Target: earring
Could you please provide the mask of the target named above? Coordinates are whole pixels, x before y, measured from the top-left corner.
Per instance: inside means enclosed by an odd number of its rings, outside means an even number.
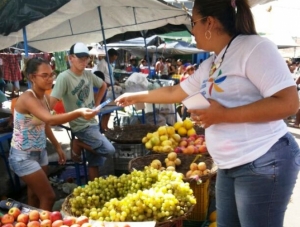
[[[208,40],[212,39],[211,38],[211,34],[210,30],[207,30],[205,33],[205,38]]]

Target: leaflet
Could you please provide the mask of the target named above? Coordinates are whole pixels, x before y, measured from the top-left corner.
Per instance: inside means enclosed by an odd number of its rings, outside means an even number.
[[[111,102],[112,101],[110,98],[108,99],[96,107],[93,109],[97,111],[99,110]]]
[[[209,101],[204,97],[200,91],[197,92],[189,96],[182,101],[182,102],[187,108],[188,109],[205,109],[209,107],[210,105]]]

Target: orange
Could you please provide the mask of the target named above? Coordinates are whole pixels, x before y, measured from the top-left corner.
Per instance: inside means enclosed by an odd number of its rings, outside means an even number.
[[[209,216],[209,221],[214,222],[216,222],[217,216],[217,211],[216,210],[212,212]]]

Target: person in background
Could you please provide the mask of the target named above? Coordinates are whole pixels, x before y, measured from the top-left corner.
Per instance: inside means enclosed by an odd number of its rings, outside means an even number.
[[[200,92],[210,101],[210,106],[205,109],[188,110],[196,124],[201,124],[205,129],[205,136],[207,148],[218,168],[215,191],[216,195],[217,221],[217,227],[282,227],[286,209],[291,197],[300,170],[300,150],[294,136],[290,134],[283,119],[298,112],[299,101],[295,82],[290,73],[275,44],[269,40],[257,35],[252,14],[247,0],[194,0],[191,21],[192,33],[195,37],[197,48],[215,53],[202,63],[196,72],[178,85],[160,88],[155,90],[124,94],[115,100],[118,106],[125,106],[140,102],[151,103],[174,103],[179,102],[196,92]]]
[[[160,58],[157,58],[157,60],[155,64],[155,69],[156,75],[161,75],[161,69],[162,61],[162,57],[158,57]]]
[[[89,60],[89,51],[86,45],[80,42],[78,42],[71,46],[68,57],[71,66],[70,69],[60,73],[56,81],[56,83],[51,93],[50,102],[50,106],[53,108],[58,100],[62,100],[66,111],[69,112],[81,107],[93,108],[99,105],[105,94],[107,88],[106,83],[91,72],[85,69],[86,66]],[[113,155],[115,151],[114,146],[108,141],[106,137],[101,134],[97,120],[94,118],[88,120],[80,118],[69,122],[73,134],[78,138],[79,147],[85,148],[88,152],[86,152],[86,157],[88,164],[89,179],[92,180],[99,176],[99,166],[103,165],[108,155]],[[94,97],[93,87],[98,87],[98,92]],[[77,153],[78,157],[81,153]],[[76,153],[74,152],[72,149],[72,153]]]
[[[169,78],[172,78],[173,75],[176,74],[176,69],[174,65],[172,65],[172,61],[170,59],[166,59],[166,63],[168,67],[168,74]]]
[[[194,74],[195,70],[194,66],[193,65],[189,65],[185,68],[185,72],[181,75],[180,80],[180,82],[184,81],[186,79],[191,75]]]
[[[55,70],[55,57],[51,57],[50,61],[50,65],[53,71]]]
[[[137,57],[131,56],[129,62],[128,66],[126,67],[126,71],[129,72],[136,72],[137,65],[136,58]]]
[[[167,63],[165,58],[162,58],[161,64],[160,67],[161,75],[161,79],[169,79],[169,70],[168,63]]]
[[[148,62],[144,59],[141,59],[139,66],[140,69],[143,69],[148,68],[147,63]]]
[[[117,98],[122,92],[122,88],[119,83],[115,78],[114,75],[114,71],[113,64],[117,59],[119,55],[119,53],[113,48],[108,50],[108,56],[109,62],[107,62],[105,58],[100,61],[98,65],[97,69],[103,73],[104,73],[105,79],[105,84],[106,82],[108,88],[107,97],[113,99],[113,95],[112,86],[113,84],[114,93]],[[108,129],[108,124],[110,117],[111,114],[106,114],[102,116],[103,125],[102,130],[106,132],[109,128]],[[109,68],[107,67],[110,67],[112,74],[112,78],[110,78],[109,72]]]
[[[181,59],[178,59],[177,62],[177,69],[176,67],[177,73],[178,75],[182,75],[184,72],[184,67],[183,63]]]
[[[32,83],[32,89],[28,89],[18,98],[14,107],[14,124],[12,141],[8,159],[11,169],[24,181],[27,186],[28,201],[28,205],[45,210],[51,211],[55,200],[55,194],[48,180],[47,174],[48,164],[48,157],[46,149],[46,138],[50,140],[57,151],[59,164],[64,164],[66,160],[65,155],[60,145],[54,136],[50,126],[66,123],[80,117],[87,120],[96,116],[97,112],[87,108],[80,108],[68,113],[56,115],[52,114],[50,106],[50,100],[49,96],[45,94],[45,91],[51,89],[55,76],[48,62],[42,59],[33,58],[28,61],[25,66],[24,72],[27,78]]]

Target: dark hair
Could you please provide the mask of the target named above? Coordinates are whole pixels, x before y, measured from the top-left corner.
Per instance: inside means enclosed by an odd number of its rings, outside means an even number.
[[[94,74],[98,77],[102,79],[104,81],[105,80],[105,76],[103,72],[99,71],[95,71]]]
[[[225,31],[230,35],[236,35],[240,34],[251,35],[257,34],[255,27],[253,16],[251,11],[247,0],[195,0],[194,4],[194,8],[203,18],[210,16],[214,17],[218,19],[222,25]]]
[[[49,62],[46,60],[42,58],[32,58],[30,59],[26,61],[25,60],[25,65],[23,69],[23,71],[25,75],[27,78],[28,80],[30,74],[35,74],[33,73],[37,72],[39,66],[43,64],[48,64],[49,66]]]
[[[108,55],[111,56],[117,56],[120,54],[114,49],[112,48],[108,50]]]

